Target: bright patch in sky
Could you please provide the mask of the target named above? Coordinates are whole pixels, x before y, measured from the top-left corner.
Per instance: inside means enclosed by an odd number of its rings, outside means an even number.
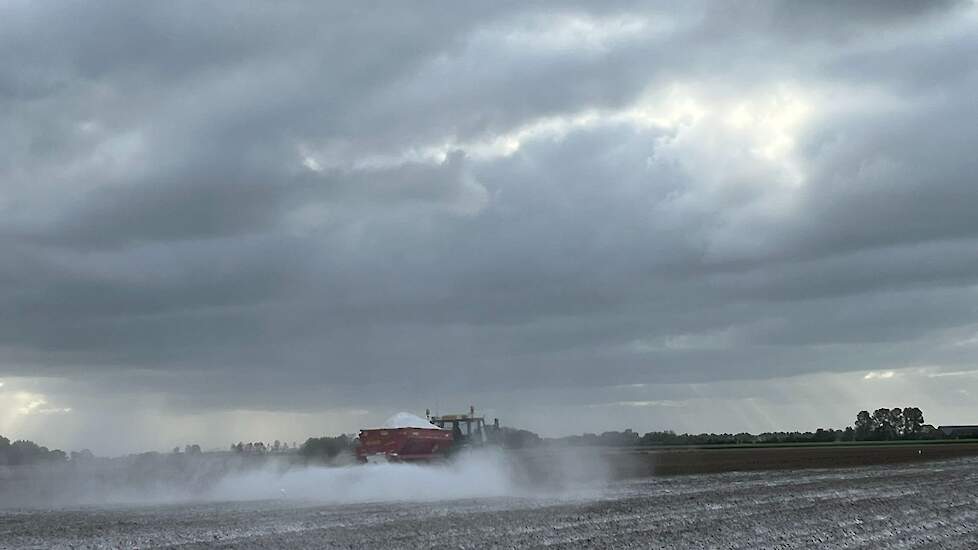
[[[527,25],[504,30],[500,28],[503,44],[521,52],[538,54],[542,51],[572,52],[577,51],[603,51],[621,41],[642,38],[646,33],[666,30],[671,27],[665,19],[657,19],[655,23],[646,18],[633,16],[605,18],[580,16],[554,16],[549,14],[535,18],[530,18]]]

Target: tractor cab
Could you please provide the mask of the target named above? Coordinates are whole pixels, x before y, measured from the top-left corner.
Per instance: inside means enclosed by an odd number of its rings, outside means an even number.
[[[458,414],[435,416],[431,416],[430,410],[426,410],[426,416],[429,422],[442,429],[452,431],[454,442],[453,447],[458,448],[470,446],[482,446],[495,440],[494,436],[499,428],[499,421],[495,418],[492,427],[487,426],[484,417],[475,415],[474,407],[470,407],[469,414]]]

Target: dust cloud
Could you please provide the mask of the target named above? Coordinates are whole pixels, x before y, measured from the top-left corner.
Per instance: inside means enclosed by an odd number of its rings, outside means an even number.
[[[205,495],[209,500],[255,500],[277,498],[311,500],[330,503],[343,503],[381,501],[421,501],[508,496],[518,493],[512,464],[501,453],[481,452],[466,455],[454,461],[443,464],[377,464],[337,466],[313,466],[289,469],[285,471],[269,468],[227,476]]]
[[[550,455],[509,454],[501,450],[483,449],[462,454],[450,461],[440,464],[375,464],[332,467],[307,467],[282,471],[267,469],[228,476],[220,481],[206,496],[212,500],[253,500],[277,498],[309,500],[327,503],[391,502],[400,501],[430,501],[473,498],[550,496],[591,490],[607,481],[608,473],[598,456],[561,453]]]
[[[0,472],[0,508],[72,507],[81,506],[158,504],[264,500],[280,500],[332,504],[378,502],[429,502],[443,500],[507,497],[544,497],[593,493],[609,480],[609,470],[599,454],[582,451],[507,452],[500,449],[481,449],[463,453],[442,464],[359,464],[309,465],[272,458],[258,461],[215,456],[183,457],[163,456],[152,461],[108,462],[61,468],[34,468],[25,470]]]

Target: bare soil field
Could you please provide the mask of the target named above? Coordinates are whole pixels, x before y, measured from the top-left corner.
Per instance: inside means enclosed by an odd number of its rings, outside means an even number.
[[[933,462],[835,469],[762,471],[631,479],[556,495],[502,497],[413,503],[369,503],[338,505],[288,499],[172,505],[0,511],[0,548],[351,548],[374,547],[403,548],[662,548],[785,549],[808,548],[839,549],[978,549],[978,457]]]
[[[941,443],[923,442],[918,444],[909,443],[873,445],[831,445],[788,447],[679,448],[642,450],[633,451],[625,450],[608,455],[617,477],[627,478],[635,477],[770,470],[791,470],[817,468],[838,468],[931,461],[973,456],[978,456],[978,443]]]

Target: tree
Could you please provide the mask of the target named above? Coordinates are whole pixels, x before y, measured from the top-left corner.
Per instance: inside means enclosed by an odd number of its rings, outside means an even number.
[[[868,411],[863,410],[858,413],[855,424],[855,438],[858,440],[866,440],[870,438],[875,430],[876,426],[874,424],[873,420]]]
[[[902,409],[898,408],[893,408],[890,412],[890,416],[894,437],[899,437],[904,435],[904,423]]]
[[[82,450],[77,452],[73,451],[70,454],[70,460],[73,462],[83,461],[90,460],[94,459],[94,455],[91,451],[87,449]]]
[[[842,441],[850,442],[855,440],[855,432],[852,427],[847,426],[844,431],[842,437]]]
[[[63,451],[56,449],[52,450],[28,440],[18,440],[11,443],[9,439],[0,436],[0,465],[18,465],[31,464],[48,461],[53,462],[63,462],[67,460],[67,456]]]
[[[921,410],[916,407],[907,407],[903,409],[904,435],[908,434],[911,436],[916,436],[920,434],[924,423],[924,418]]]
[[[890,408],[881,408],[874,411],[872,418],[874,426],[875,435],[880,439],[885,440],[895,439],[895,432],[892,420]]]
[[[835,441],[836,439],[835,431],[831,429],[826,430],[822,428],[818,428],[811,438],[813,442],[822,442],[822,443]]]

